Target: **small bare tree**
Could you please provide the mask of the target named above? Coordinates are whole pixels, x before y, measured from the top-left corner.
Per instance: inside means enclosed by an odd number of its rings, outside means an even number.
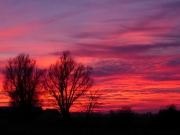
[[[97,110],[102,104],[101,98],[102,94],[98,91],[100,90],[98,89],[94,91],[90,90],[92,91],[88,91],[90,92],[86,94],[84,100],[80,103],[82,111],[85,113],[86,117],[86,122],[88,122],[91,114],[95,111],[99,111]]]
[[[28,54],[19,54],[18,56],[12,59],[13,58],[10,58],[3,72],[4,79],[3,84],[4,91],[6,91],[10,97],[11,101],[10,102],[13,107],[16,107],[24,109],[29,109],[36,106],[40,104],[39,95],[40,85],[42,81],[43,77],[43,73],[44,71],[37,68],[36,66],[36,62],[34,59],[30,58]]]
[[[76,100],[92,87],[93,81],[91,77],[92,71],[93,71],[92,67],[86,67],[82,64],[75,62],[69,51],[64,51],[62,55],[58,61],[54,64],[50,65],[49,69],[48,69],[44,78],[44,86],[45,90],[49,92],[49,93],[55,100],[58,106],[60,111],[62,114],[65,121],[70,120],[70,108]]]

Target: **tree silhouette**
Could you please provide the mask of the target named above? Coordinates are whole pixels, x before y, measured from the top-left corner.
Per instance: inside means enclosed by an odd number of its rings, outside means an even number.
[[[175,104],[171,104],[169,105],[168,105],[164,107],[162,107],[159,111],[157,115],[157,118],[158,122],[156,122],[161,124],[158,124],[164,127],[172,127],[180,125],[178,124],[180,120],[180,113]]]
[[[64,51],[62,55],[59,59],[55,64],[50,65],[49,69],[48,69],[44,78],[44,86],[45,90],[49,92],[49,93],[55,100],[58,106],[60,111],[62,114],[65,121],[69,121],[70,119],[70,108],[76,100],[92,87],[93,81],[91,77],[92,71],[93,71],[92,67],[86,67],[82,64],[75,62],[69,51]]]
[[[120,122],[125,126],[129,125],[129,123],[131,123],[135,114],[132,110],[132,108],[128,106],[122,106],[122,107],[118,112],[118,114],[120,118]]]
[[[84,100],[79,104],[81,104],[81,108],[84,113],[85,113],[86,117],[86,122],[90,121],[89,120],[89,118],[91,114],[92,113],[102,105],[101,99],[101,95],[102,95],[99,91],[99,89],[98,89],[94,91],[88,91],[90,92],[86,94]]]
[[[4,79],[3,83],[3,87],[4,91],[6,91],[10,97],[11,101],[10,99],[11,106],[20,108],[24,110],[28,110],[39,105],[40,102],[39,97],[40,84],[41,84],[43,76],[43,70],[38,69],[36,65],[36,61],[34,59],[30,58],[28,54],[19,54],[17,57],[9,59],[4,71],[3,72]]]

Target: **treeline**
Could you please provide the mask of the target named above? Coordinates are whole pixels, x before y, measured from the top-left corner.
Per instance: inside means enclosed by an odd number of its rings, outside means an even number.
[[[31,112],[31,120],[27,118],[28,119],[25,119],[16,114],[17,113],[22,113],[15,110],[6,110],[0,109],[0,123],[5,120],[5,123],[13,122],[18,123],[30,123],[35,122],[42,123],[40,122],[46,123],[45,126],[49,124],[53,124],[61,126],[67,126],[65,125],[76,127],[82,127],[86,126],[91,127],[111,128],[130,129],[134,128],[151,129],[164,129],[164,128],[168,129],[172,129],[179,128],[180,114],[180,110],[178,110],[174,104],[163,107],[163,108],[160,109],[158,113],[154,114],[150,112],[145,113],[143,114],[139,114],[135,112],[129,107],[122,107],[120,110],[116,111],[111,110],[110,112],[106,114],[100,113],[91,113],[87,122],[87,116],[83,113],[81,113],[71,114],[72,118],[70,123],[66,124],[64,124],[64,122],[63,117],[52,114],[52,117],[42,117],[44,112],[41,108],[37,108]]]
[[[112,124],[109,125],[116,126],[117,126],[117,121],[121,127],[127,127],[125,128],[131,127],[135,127],[148,128],[152,127],[153,128],[168,128],[166,129],[173,128],[177,128],[179,127],[180,117],[180,110],[177,109],[176,105],[172,104],[161,108],[158,112],[159,113],[152,114],[154,113],[148,112],[143,114],[139,114],[135,112],[128,107],[129,108],[123,108],[118,111],[110,111],[108,115],[110,121],[108,122]]]

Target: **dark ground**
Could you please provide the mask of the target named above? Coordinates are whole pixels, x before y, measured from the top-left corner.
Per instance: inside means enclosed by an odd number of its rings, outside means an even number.
[[[98,118],[97,117],[92,119],[87,123],[85,122],[84,118],[73,118],[72,123],[65,126],[63,123],[62,119],[37,119],[34,121],[28,122],[22,121],[18,121],[2,119],[0,122],[0,135],[180,135],[180,126],[176,124],[173,127],[174,123],[169,123],[170,127],[167,126],[169,125],[158,125],[161,123],[156,123],[156,121],[147,119],[146,120],[142,119],[135,120],[126,122],[120,121],[118,119],[114,118],[106,118],[104,117]]]
[[[54,112],[51,116],[53,117],[41,117],[48,115],[43,115],[42,111],[34,113],[26,113],[29,115],[24,115],[24,112],[19,113],[19,111],[8,111],[0,110],[0,135],[180,135],[180,111],[176,109],[173,105],[167,107],[162,109],[156,114],[147,113],[145,114],[137,114],[130,110],[125,110],[117,112],[113,112],[113,111],[108,114],[94,114],[88,119],[86,119],[85,115],[80,114],[76,115],[73,115],[71,122],[67,122],[66,125],[62,118]]]

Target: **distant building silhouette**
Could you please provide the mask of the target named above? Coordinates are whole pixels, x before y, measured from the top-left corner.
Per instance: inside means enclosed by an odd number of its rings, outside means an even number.
[[[0,108],[0,118],[14,118],[19,119],[23,116],[24,117],[28,117],[30,116],[36,118],[41,115],[43,111],[42,107],[34,107],[29,111],[31,112],[26,113],[28,112],[21,112],[21,108],[16,107],[2,106]]]
[[[56,109],[48,109],[44,110],[42,114],[39,118],[60,118],[61,116],[60,112]]]
[[[0,111],[6,111],[11,112],[9,111],[14,111],[15,108],[14,107],[4,106],[0,106]]]

